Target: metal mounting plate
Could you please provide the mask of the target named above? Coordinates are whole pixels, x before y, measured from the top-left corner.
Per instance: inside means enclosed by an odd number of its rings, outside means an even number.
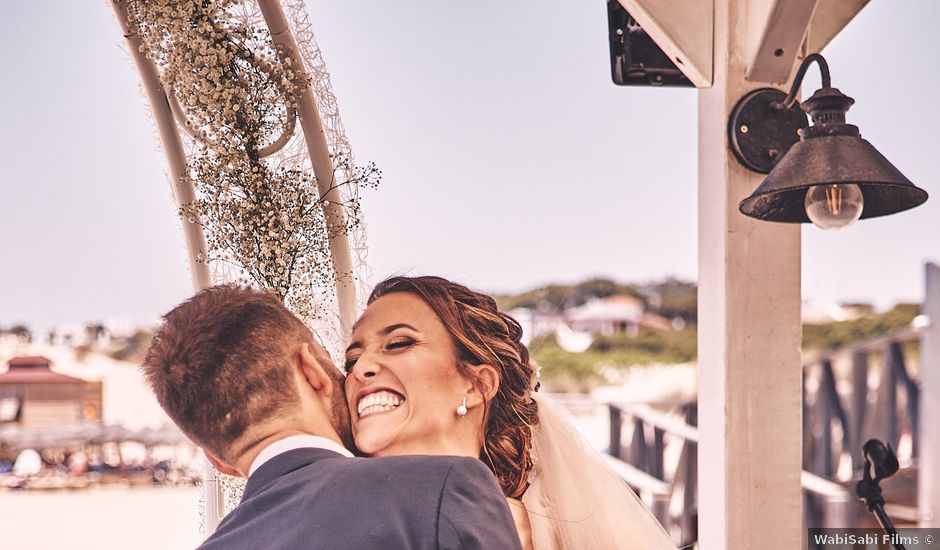
[[[787,94],[774,88],[762,88],[751,92],[741,98],[736,105],[729,118],[729,146],[740,163],[751,170],[764,174],[769,173],[777,163],[800,138],[799,130],[809,127],[808,118],[797,102],[787,110],[774,110],[771,104],[783,101]]]

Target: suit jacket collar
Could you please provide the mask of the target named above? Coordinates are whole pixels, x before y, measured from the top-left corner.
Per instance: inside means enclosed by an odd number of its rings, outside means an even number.
[[[261,491],[265,487],[269,485],[281,477],[315,462],[319,460],[333,458],[348,458],[336,452],[326,449],[309,447],[291,450],[281,454],[262,464],[248,479],[242,498],[242,502]]]

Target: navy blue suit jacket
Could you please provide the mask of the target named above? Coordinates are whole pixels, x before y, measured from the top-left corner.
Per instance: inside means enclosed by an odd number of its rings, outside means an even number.
[[[203,550],[316,549],[343,550],[396,549],[494,549],[520,550],[520,542],[506,502],[492,474],[481,461],[465,457],[411,456],[380,458],[347,458],[326,449],[304,448],[286,452],[265,463],[248,479],[242,502],[220,524],[217,530],[199,548]]]

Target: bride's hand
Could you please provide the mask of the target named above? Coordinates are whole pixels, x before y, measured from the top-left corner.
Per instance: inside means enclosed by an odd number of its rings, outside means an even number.
[[[532,538],[532,530],[527,511],[525,505],[519,500],[511,498],[506,498],[520,539],[521,545],[523,550],[534,550]]]

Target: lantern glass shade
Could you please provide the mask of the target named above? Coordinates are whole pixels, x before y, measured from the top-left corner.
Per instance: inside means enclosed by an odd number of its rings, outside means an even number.
[[[762,220],[790,223],[810,223],[804,204],[809,187],[839,184],[856,184],[862,191],[864,206],[860,219],[884,216],[916,207],[927,200],[927,193],[913,184],[867,141],[856,135],[821,135],[812,137],[807,136],[793,145],[755,191],[738,206],[743,214]]]

